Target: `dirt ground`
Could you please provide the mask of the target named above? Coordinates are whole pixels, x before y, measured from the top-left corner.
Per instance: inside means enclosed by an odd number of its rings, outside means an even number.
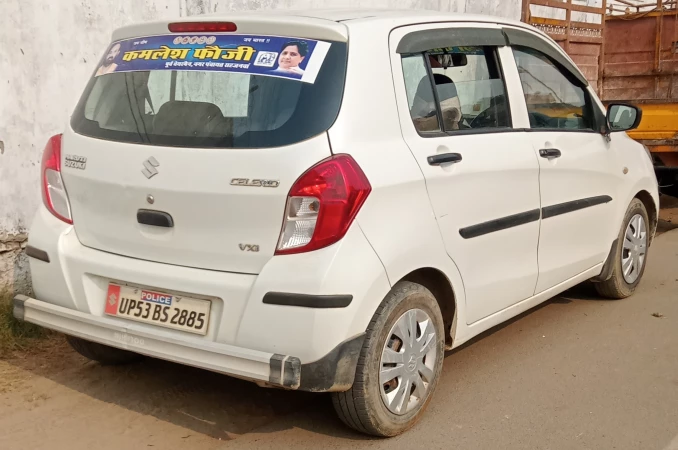
[[[678,228],[678,199],[673,197],[662,196],[661,201],[660,218],[658,226],[658,233],[662,233],[673,229]]]
[[[299,409],[309,397],[285,391],[259,388],[253,384],[205,371],[157,360],[148,359],[140,364],[122,367],[104,367],[89,361],[72,351],[61,335],[56,335],[32,351],[0,362],[0,445],[1,449],[93,449],[171,448],[218,449],[222,443],[268,423],[275,418]]]
[[[507,323],[447,355],[443,379],[429,411],[420,424],[407,434],[391,441],[369,440],[346,429],[333,415],[328,396],[259,388],[253,384],[201,370],[152,359],[127,367],[104,367],[80,357],[69,348],[61,336],[55,335],[34,348],[0,361],[0,449],[70,450],[87,449],[163,449],[346,448],[418,448],[423,441],[431,448],[447,448],[455,441],[459,448],[640,449],[673,449],[669,443],[678,432],[678,271],[678,232],[664,234],[678,227],[678,200],[665,198],[659,227],[660,233],[643,284],[634,298],[619,302],[601,301],[585,284]]]

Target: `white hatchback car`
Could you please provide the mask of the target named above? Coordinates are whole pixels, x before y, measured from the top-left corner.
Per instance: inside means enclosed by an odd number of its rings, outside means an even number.
[[[639,124],[640,110],[628,105],[611,105],[607,112],[582,73],[552,39],[522,23],[487,17],[406,11],[275,12],[202,17],[129,26],[117,30],[63,134],[49,139],[42,163],[42,204],[30,231],[29,248],[35,298],[15,297],[14,316],[64,333],[77,352],[103,363],[124,363],[146,355],[203,368],[271,386],[332,394],[335,408],[345,424],[366,433],[392,437],[413,425],[425,409],[440,377],[445,352],[581,282],[592,279],[604,297],[621,298],[631,295],[640,281],[657,222],[658,189],[649,152],[623,132]]]

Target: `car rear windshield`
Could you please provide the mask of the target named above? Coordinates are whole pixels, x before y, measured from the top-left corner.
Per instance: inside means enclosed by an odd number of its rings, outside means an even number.
[[[285,146],[306,140],[327,130],[335,121],[339,111],[344,89],[347,53],[347,43],[332,42],[313,83],[293,79],[257,74],[219,71],[177,70],[151,70],[96,74],[90,81],[71,119],[71,126],[76,133],[100,139],[138,144],[203,148],[261,148]]]

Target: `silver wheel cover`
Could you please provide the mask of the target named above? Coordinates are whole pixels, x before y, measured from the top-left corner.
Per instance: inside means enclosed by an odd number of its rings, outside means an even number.
[[[647,249],[647,229],[645,221],[642,215],[636,214],[630,221],[625,232],[624,240],[621,257],[621,264],[623,277],[627,283],[632,284],[639,278],[645,261]]]
[[[397,415],[403,415],[415,409],[424,402],[435,377],[437,356],[437,337],[433,322],[426,312],[415,308],[406,312],[399,318],[391,329],[381,355],[379,381],[382,400],[389,411]]]

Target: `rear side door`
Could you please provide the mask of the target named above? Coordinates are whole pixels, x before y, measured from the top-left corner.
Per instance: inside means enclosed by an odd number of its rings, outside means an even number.
[[[578,275],[605,261],[619,224],[610,223],[610,217],[615,217],[617,194],[623,183],[623,172],[617,161],[617,154],[599,131],[604,124],[605,116],[589,91],[588,83],[575,66],[554,46],[535,34],[518,30],[505,30],[512,47],[512,52],[519,74],[524,97],[519,105],[526,108],[530,121],[529,137],[539,157],[542,216],[539,249],[539,264],[540,272],[536,294]]]
[[[500,62],[501,54],[511,54],[501,30],[487,25],[441,24],[397,29],[391,34],[391,54],[396,93],[403,135],[426,180],[431,205],[448,253],[458,267],[463,279],[466,297],[467,323],[473,323],[532,296],[538,276],[537,257],[540,213],[539,186],[539,164],[525,131],[513,126],[510,104],[523,100],[506,87],[518,83],[517,76],[507,80]]]

